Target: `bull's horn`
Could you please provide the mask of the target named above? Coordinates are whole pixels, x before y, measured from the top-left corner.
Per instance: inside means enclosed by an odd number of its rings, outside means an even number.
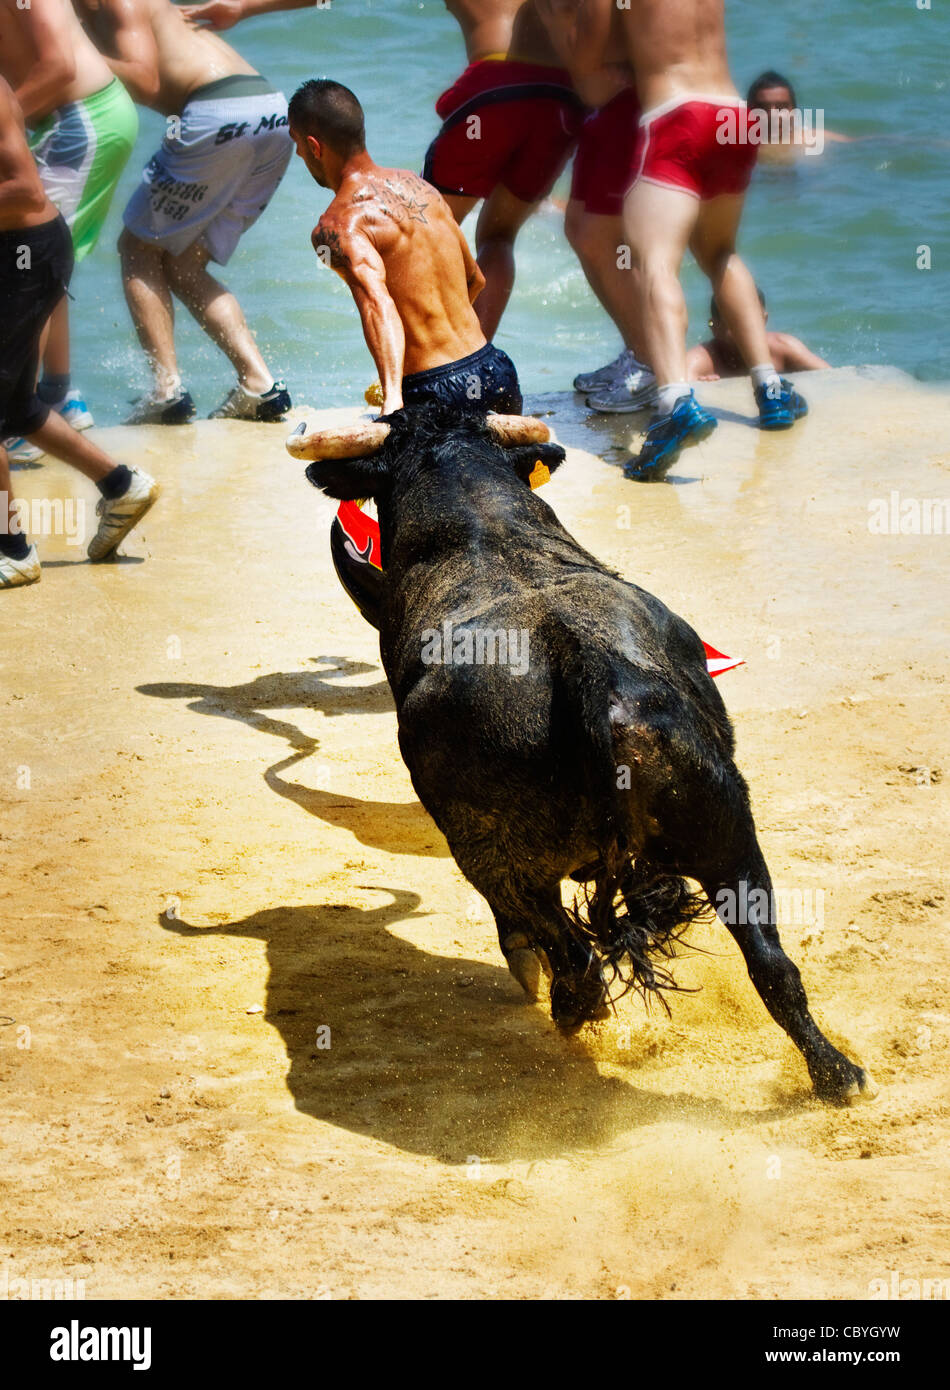
[[[305,422],[301,423],[285,442],[287,450],[294,458],[311,461],[362,457],[376,452],[386,443],[390,430],[389,425],[376,420],[362,420],[353,424],[310,431]],[[546,443],[550,438],[550,432],[547,426],[538,418],[488,413],[487,423],[494,440],[505,446]]]
[[[490,431],[497,442],[505,446],[510,446],[547,443],[550,438],[550,431],[544,422],[534,417],[488,413],[487,421]]]
[[[387,440],[391,426],[374,420],[361,420],[354,424],[315,430],[309,430],[306,422],[302,422],[286,440],[287,451],[295,458],[312,461],[355,458],[371,454],[379,450]]]

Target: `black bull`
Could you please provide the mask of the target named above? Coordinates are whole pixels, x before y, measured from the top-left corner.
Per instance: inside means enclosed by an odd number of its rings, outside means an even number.
[[[766,1007],[803,1054],[819,1097],[844,1101],[869,1090],[867,1075],[828,1042],[811,1017],[798,969],[780,946],[770,875],[758,844],[746,785],[733,760],[734,732],[695,632],[656,598],[616,575],[579,546],[526,481],[539,457],[553,471],[565,456],[558,445],[499,446],[478,418],[449,415],[432,406],[399,412],[384,448],[364,458],[313,462],[306,471],[311,481],[334,499],[376,499],[386,580],[380,616],[381,657],[397,706],[400,748],[420,800],[445,836],[460,870],[490,904],[508,966],[530,995],[536,994],[542,965],[550,975],[552,1018],[566,1030],[603,1014],[612,981],[647,991],[673,986],[664,961],[673,955],[676,939],[697,913],[716,906],[743,953],[752,980]],[[585,884],[586,904],[572,911],[562,906],[561,883],[567,877]],[[683,878],[698,881],[706,898],[690,891]]]

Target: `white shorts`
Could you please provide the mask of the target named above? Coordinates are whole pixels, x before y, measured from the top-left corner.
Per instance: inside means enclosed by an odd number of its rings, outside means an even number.
[[[126,228],[141,240],[178,256],[200,239],[216,263],[226,264],[243,234],[263,212],[281,180],[294,150],[287,126],[287,102],[280,92],[266,91],[244,94],[255,78],[224,79],[198,90],[187,102],[180,118],[180,128],[173,127],[143,172],[142,180],[122,214]]]

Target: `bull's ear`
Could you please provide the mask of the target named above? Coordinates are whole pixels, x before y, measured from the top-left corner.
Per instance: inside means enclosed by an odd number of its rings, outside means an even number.
[[[565,459],[565,450],[558,444],[545,443],[524,445],[507,448],[505,452],[508,459],[521,479],[530,486],[535,487],[546,481]]]
[[[388,483],[388,471],[384,459],[375,454],[366,457],[343,459],[324,459],[311,462],[305,470],[306,477],[313,485],[330,497],[339,500],[353,500],[377,497]]]

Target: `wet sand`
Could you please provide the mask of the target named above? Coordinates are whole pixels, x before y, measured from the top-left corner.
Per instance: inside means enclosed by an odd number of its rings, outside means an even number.
[[[668,487],[629,484],[619,472],[630,418],[588,420],[570,395],[535,398],[571,454],[542,493],[582,543],[682,613],[708,642],[748,663],[720,679],[776,888],[798,893],[803,910],[781,929],[824,1029],[869,1067],[881,1091],[874,1103],[840,1111],[813,1102],[801,1059],[766,1014],[725,929],[707,925],[693,938],[713,954],[684,957],[671,1020],[627,998],[612,1020],[565,1041],[507,975],[486,904],[466,885],[409,785],[374,635],[337,586],[326,543],[333,505],[310,488],[282,446],[290,427],[226,423],[99,431],[104,446],[160,477],[165,493],[115,564],[91,568],[64,537],[42,538],[43,583],[1,596],[5,730],[0,987],[0,1082],[4,1095],[0,1278],[81,1278],[87,1297],[868,1297],[874,1279],[946,1277],[950,1143],[947,864],[950,860],[947,766],[950,535],[872,535],[867,524],[872,500],[950,498],[950,395],[895,374],[840,370],[804,377],[813,413],[790,434],[760,435],[743,381],[702,388],[723,424],[711,441],[683,456]],[[21,497],[85,497],[91,526],[95,493],[58,463],[13,474]]]

